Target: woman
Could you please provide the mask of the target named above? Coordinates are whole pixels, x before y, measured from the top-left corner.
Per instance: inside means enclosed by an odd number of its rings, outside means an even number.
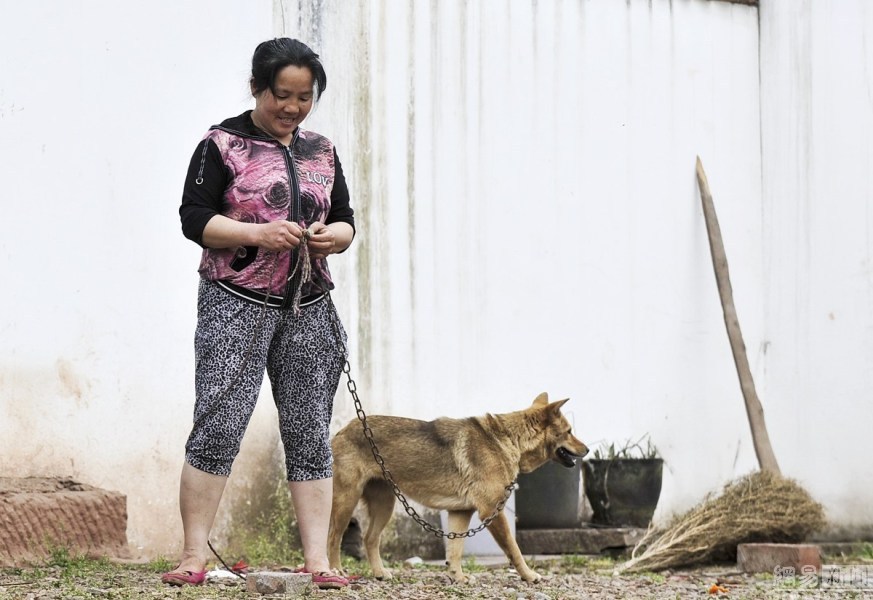
[[[195,349],[196,404],[180,484],[180,507],[184,531],[184,549],[179,566],[161,578],[165,583],[198,585],[204,582],[209,533],[234,459],[258,397],[265,370],[269,377],[278,412],[288,480],[304,552],[304,567],[318,587],[343,587],[349,581],[329,571],[326,547],[332,496],[332,460],[328,428],[343,362],[344,333],[326,295],[333,285],[325,257],[346,250],[354,236],[354,219],[340,162],[330,140],[299,127],[326,88],[326,76],[317,54],[298,40],[282,38],[260,43],[253,54],[250,84],[256,108],[212,127],[194,152],[186,179],[180,213],[184,235],[203,247]]]

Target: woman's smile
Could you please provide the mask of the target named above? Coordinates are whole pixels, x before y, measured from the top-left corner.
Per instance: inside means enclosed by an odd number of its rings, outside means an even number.
[[[290,65],[280,70],[276,77],[273,89],[267,89],[256,95],[256,106],[252,113],[252,119],[256,126],[286,145],[290,143],[296,129],[311,111],[313,105],[314,89],[314,78],[309,68]]]

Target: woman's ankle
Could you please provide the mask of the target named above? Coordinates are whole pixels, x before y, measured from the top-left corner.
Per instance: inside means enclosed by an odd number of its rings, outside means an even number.
[[[182,557],[175,571],[183,571],[200,572],[205,571],[206,561],[199,553],[185,552]]]
[[[314,561],[312,562],[304,563],[304,571],[311,573],[317,573],[332,572],[328,562]]]

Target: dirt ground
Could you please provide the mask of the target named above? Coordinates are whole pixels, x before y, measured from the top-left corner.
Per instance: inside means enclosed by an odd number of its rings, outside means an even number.
[[[530,564],[545,578],[537,584],[527,584],[504,565],[484,566],[469,562],[464,569],[472,575],[471,582],[463,585],[453,584],[446,576],[441,566],[429,564],[395,570],[395,580],[377,581],[363,577],[343,590],[316,590],[308,597],[323,598],[381,600],[472,598],[530,600],[598,599],[672,599],[699,598],[761,599],[873,598],[873,585],[825,589],[819,584],[808,584],[800,579],[778,580],[771,575],[747,575],[738,573],[733,565],[714,565],[694,569],[635,575],[614,575],[615,563],[594,557],[566,556],[535,559]],[[213,581],[199,587],[177,588],[161,584],[159,573],[167,566],[160,564],[142,565],[87,561],[70,561],[66,564],[33,569],[0,569],[0,599],[30,600],[129,599],[247,598],[283,598],[292,596],[249,594],[242,579]],[[258,570],[279,570],[275,567]]]

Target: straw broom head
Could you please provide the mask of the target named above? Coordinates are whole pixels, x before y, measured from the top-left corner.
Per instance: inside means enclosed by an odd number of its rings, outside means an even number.
[[[771,473],[755,472],[728,483],[719,495],[708,495],[701,503],[673,521],[665,530],[651,529],[634,549],[631,560],[620,566],[618,571],[653,571],[710,561],[735,558],[737,544],[757,542],[789,543],[802,541],[815,531],[824,527],[825,519],[822,507],[795,481]],[[645,548],[638,556],[638,550]]]

